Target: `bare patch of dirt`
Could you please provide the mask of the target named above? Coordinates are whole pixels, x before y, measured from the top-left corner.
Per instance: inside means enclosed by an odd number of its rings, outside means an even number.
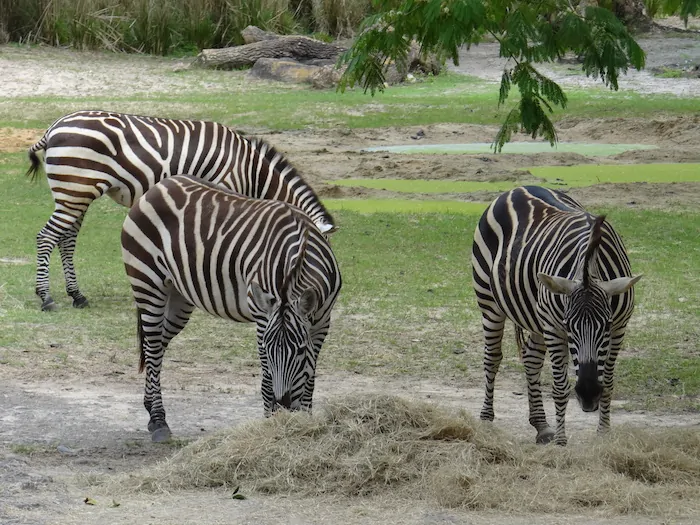
[[[40,139],[45,130],[8,128],[0,128],[0,154],[7,153],[12,153],[25,151]]]
[[[640,71],[633,69],[628,70],[626,74],[620,76],[618,84],[621,91],[629,90],[647,94],[660,94],[664,93],[682,96],[700,96],[700,83],[697,78],[681,78],[667,79],[654,76],[652,70],[665,67],[676,68],[680,62],[686,65],[700,64],[700,40],[695,32],[684,35],[679,34],[671,38],[665,38],[661,35],[644,35],[635,39],[646,53],[646,69]],[[483,43],[468,49],[462,49],[459,54],[459,66],[450,65],[449,69],[495,82],[500,82],[503,69],[507,66],[512,66],[506,59],[499,57],[499,45],[495,43]],[[581,64],[575,63],[561,63],[538,64],[537,69],[562,86],[582,88],[600,88],[604,86],[598,78],[587,77],[581,70]]]
[[[5,378],[0,386],[3,410],[0,422],[0,522],[10,524],[75,524],[104,522],[119,524],[151,522],[187,524],[216,523],[380,523],[380,516],[396,524],[499,523],[499,515],[438,508],[426,501],[388,501],[379,497],[368,499],[267,497],[245,493],[248,501],[231,500],[231,491],[222,489],[156,496],[108,493],[94,483],[105,475],[135,471],[171,456],[179,443],[194,440],[203,435],[263,416],[258,380],[229,370],[210,374],[206,384],[192,385],[189,375],[171,368],[164,396],[170,424],[178,440],[174,445],[152,445],[146,428],[147,416],[142,404],[142,378],[133,372],[122,380],[22,382]],[[352,396],[356,392],[399,395],[416,400],[428,400],[450,408],[463,408],[471,413],[479,413],[483,393],[479,387],[458,381],[441,384],[419,379],[384,379],[354,374],[325,373],[320,369],[317,384],[317,407],[324,405],[330,397]],[[496,398],[497,425],[524,442],[535,438],[527,422],[527,399],[523,381],[513,383],[500,377]],[[613,423],[652,426],[700,426],[700,414],[678,416],[614,411]],[[583,413],[572,401],[567,419],[570,446],[582,446],[593,437],[598,415]],[[581,517],[563,516],[508,516],[509,523],[577,523]],[[659,523],[651,519],[592,515],[585,517],[585,523],[612,524]],[[234,391],[225,393],[207,386],[228,383]],[[545,402],[551,416],[553,404],[550,398]],[[86,497],[93,498],[95,505],[84,504]],[[693,523],[690,519],[673,523]]]
[[[309,182],[317,188],[321,198],[355,198],[450,199],[486,202],[496,197],[497,193],[479,192],[464,194],[435,194],[427,195],[399,193],[378,189],[333,186],[332,181],[350,178],[375,178],[471,181],[503,181],[523,179],[526,167],[548,165],[665,163],[700,162],[700,117],[695,115],[650,120],[631,118],[596,119],[567,119],[558,124],[559,138],[564,142],[613,143],[635,143],[656,145],[659,149],[631,151],[611,156],[590,157],[574,153],[501,154],[460,155],[456,154],[402,154],[386,152],[363,152],[363,148],[380,145],[412,144],[417,128],[405,128],[310,130],[268,133],[261,134],[287,156]],[[695,207],[700,202],[700,183],[670,184],[633,183],[621,185],[602,185],[568,190],[587,206],[604,206],[625,205],[666,209],[675,206]],[[434,144],[481,142],[486,137],[495,137],[496,127],[461,124],[438,124],[423,127],[424,142]]]

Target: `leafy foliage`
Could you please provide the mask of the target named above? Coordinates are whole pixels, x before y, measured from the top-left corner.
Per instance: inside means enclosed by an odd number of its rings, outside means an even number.
[[[400,63],[406,60],[411,40],[420,43],[422,53],[435,53],[458,64],[460,47],[479,44],[487,34],[500,44],[500,56],[510,59],[501,80],[498,105],[505,105],[513,85],[519,89],[520,101],[508,114],[494,141],[494,149],[498,152],[513,134],[522,130],[534,138],[542,135],[553,145],[556,141],[556,132],[549,116],[557,107],[564,109],[567,103],[566,95],[555,82],[538,72],[533,64],[554,61],[571,52],[581,59],[584,73],[600,80],[608,87],[617,91],[619,74],[627,71],[629,67],[642,68],[645,62],[645,54],[624,26],[609,9],[592,5],[579,10],[574,2],[567,0],[542,0],[535,2],[516,0],[404,0],[400,6],[369,17],[363,22],[360,34],[353,46],[338,61],[348,65],[338,88],[342,91],[357,84],[373,94],[384,89],[385,72],[392,61]],[[678,0],[688,5],[700,0]]]
[[[659,15],[671,15],[678,14],[687,26],[689,16],[693,16],[700,12],[700,0],[644,0],[645,8],[648,15],[653,18]]]

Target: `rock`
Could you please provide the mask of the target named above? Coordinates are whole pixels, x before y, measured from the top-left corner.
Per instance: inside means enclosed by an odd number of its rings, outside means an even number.
[[[312,83],[312,77],[320,68],[317,66],[306,65],[290,59],[259,58],[255,63],[248,74],[253,77],[257,78],[295,83]]]
[[[245,43],[248,44],[257,42],[265,40],[270,40],[279,38],[281,36],[271,32],[265,31],[255,26],[249,25],[241,31],[241,35]]]
[[[311,83],[314,88],[319,89],[327,89],[334,88],[338,83],[345,69],[344,67],[341,69],[336,69],[334,65],[330,65],[321,67],[311,76]]]
[[[61,444],[57,445],[57,450],[60,454],[70,456],[76,456],[78,453],[78,451]]]

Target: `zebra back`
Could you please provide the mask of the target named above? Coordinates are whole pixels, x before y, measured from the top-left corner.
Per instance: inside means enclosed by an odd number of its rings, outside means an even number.
[[[541,285],[537,275],[542,273],[569,279],[594,279],[605,281],[631,276],[631,267],[622,240],[605,218],[591,215],[573,198],[561,192],[533,186],[525,186],[502,194],[484,212],[476,229],[473,256],[474,283],[479,295],[481,289],[488,290],[506,314],[518,325],[527,330],[542,334],[541,314],[548,312],[547,320],[560,330],[565,331],[562,324],[566,298],[559,294],[549,294]],[[634,293],[632,288],[623,294],[611,297],[611,305],[616,325],[625,324],[631,315]]]
[[[329,243],[306,215],[294,207],[278,201],[251,199],[203,180],[181,175],[166,179],[147,192],[131,209],[125,222],[122,235],[122,246],[128,260],[127,271],[145,275],[154,271],[172,281],[179,293],[197,307],[217,316],[243,322],[256,320],[256,313],[249,303],[250,283],[254,281],[281,303],[296,300],[304,289],[312,288],[319,300],[314,319],[328,315],[341,287],[340,272]]]
[[[79,111],[56,120],[39,141],[29,149],[30,167],[27,174],[35,178],[39,167],[37,152],[44,149],[47,174],[52,180],[52,187],[60,192],[63,185],[76,191],[76,185],[84,185],[83,194],[93,193],[96,198],[105,192],[116,201],[129,207],[152,186],[162,179],[177,174],[186,174],[219,184],[249,197],[284,201],[303,210],[323,233],[331,233],[336,227],[332,217],[313,190],[282,154],[262,139],[246,137],[222,124],[206,121],[169,119],[101,111]]]

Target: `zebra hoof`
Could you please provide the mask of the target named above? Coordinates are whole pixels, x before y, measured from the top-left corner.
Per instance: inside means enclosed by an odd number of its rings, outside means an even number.
[[[554,437],[555,433],[550,427],[546,427],[546,428],[539,431],[536,438],[536,444],[547,444],[551,442]]]
[[[86,298],[81,296],[82,297],[77,298],[73,300],[73,307],[76,308],[80,309],[85,308],[89,306],[89,302]]]
[[[42,303],[41,308],[41,310],[46,312],[47,311],[54,311],[58,309],[58,306],[51,297],[49,297]]]
[[[151,433],[152,442],[157,443],[161,443],[168,442],[171,436],[171,432],[166,422],[162,420],[158,421],[149,420],[148,429]]]
[[[167,425],[153,431],[151,435],[152,442],[157,443],[164,443],[169,442],[171,437],[171,432]]]

